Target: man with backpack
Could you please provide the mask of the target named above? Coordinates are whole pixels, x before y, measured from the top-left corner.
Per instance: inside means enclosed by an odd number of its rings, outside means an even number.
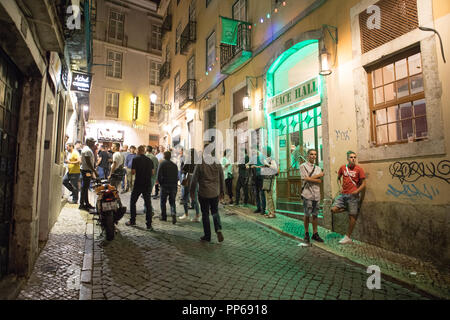
[[[300,166],[300,172],[303,184],[301,194],[303,200],[304,214],[304,221],[305,233],[304,240],[306,243],[310,243],[309,226],[310,217],[312,216],[313,233],[312,239],[318,242],[323,242],[318,233],[318,219],[320,196],[320,185],[323,181],[321,179],[324,175],[320,167],[315,165],[317,155],[317,151],[314,149],[309,149],[307,155],[309,160]]]

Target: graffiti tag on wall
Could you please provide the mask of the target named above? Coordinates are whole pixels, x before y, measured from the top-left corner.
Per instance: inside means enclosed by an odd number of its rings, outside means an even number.
[[[352,130],[335,130],[336,136],[336,140],[347,141],[351,140],[349,135],[351,131]]]
[[[408,182],[415,182],[421,178],[435,178],[440,179],[450,184],[450,160],[441,160],[437,165],[432,162],[425,164],[422,162],[395,162],[389,166],[389,171],[393,179],[398,178],[401,183]]]
[[[418,187],[414,184],[406,184],[402,185],[403,189],[399,189],[389,184],[386,194],[393,196],[398,199],[412,200],[413,201],[422,200],[426,199],[431,200],[439,194],[439,189],[432,187],[428,188],[424,183],[423,188]]]

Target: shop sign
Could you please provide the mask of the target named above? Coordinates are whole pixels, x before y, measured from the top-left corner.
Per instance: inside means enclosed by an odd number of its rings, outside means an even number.
[[[268,100],[268,109],[272,111],[294,104],[314,96],[319,93],[319,79],[316,77],[301,84],[295,87],[289,89],[273,97]]]
[[[97,134],[97,138],[98,142],[123,142],[124,140],[124,131],[118,130],[102,129],[98,129]]]
[[[60,81],[61,77],[61,67],[62,69],[61,63],[62,65],[61,60],[57,52],[51,52],[50,54],[49,69],[49,73],[52,80],[56,88],[60,87],[59,86]]]
[[[91,85],[91,76],[90,74],[82,73],[76,71],[72,71],[72,74],[71,91],[74,91],[86,93],[90,93]]]

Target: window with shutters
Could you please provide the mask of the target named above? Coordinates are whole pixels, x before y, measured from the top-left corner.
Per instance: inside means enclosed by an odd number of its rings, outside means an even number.
[[[150,85],[154,85],[158,86],[159,84],[159,72],[162,64],[154,61],[150,61]]]
[[[371,9],[363,11],[359,15],[362,54],[365,53],[393,40],[419,27],[418,19],[417,0],[382,0],[375,3],[375,11]]]
[[[105,116],[107,117],[118,118],[119,114],[119,93],[115,92],[107,91],[106,94],[106,109]]]
[[[206,47],[207,51],[206,60],[206,71],[211,71],[212,65],[214,64],[216,56],[216,52],[215,43],[216,45],[215,31],[213,31],[206,41]]]
[[[109,22],[108,36],[109,40],[111,40],[122,41],[124,37],[124,14],[112,10],[110,11]]]
[[[420,48],[417,47],[381,62],[368,70],[369,93],[372,129],[372,140],[378,145],[382,145],[416,141],[426,138],[428,133],[426,106],[422,68],[422,62]]]
[[[232,13],[233,19],[243,21],[247,21],[247,11],[246,13],[247,0],[237,0],[234,4],[232,8]]]
[[[246,96],[247,92],[247,86],[245,86],[233,94],[233,113],[234,115],[239,113],[243,111],[243,98]]]
[[[174,79],[174,102],[177,103],[178,103],[180,84],[180,72],[178,71]]]
[[[106,68],[108,77],[117,78],[121,79],[122,77],[122,60],[123,56],[122,53],[113,51],[111,50],[107,50],[107,68]]]
[[[160,50],[162,49],[161,32],[161,26],[160,26],[153,24],[152,27],[152,31],[151,48],[156,50]]]
[[[181,27],[181,21],[176,28],[175,43],[175,53],[176,55],[179,51],[180,52],[181,33],[182,32]]]

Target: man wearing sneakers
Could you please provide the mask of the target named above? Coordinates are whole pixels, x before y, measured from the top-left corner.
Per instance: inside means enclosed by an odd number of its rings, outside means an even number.
[[[324,176],[321,168],[315,165],[317,156],[317,151],[314,149],[309,149],[307,155],[309,160],[300,166],[300,172],[303,183],[301,195],[303,200],[304,214],[304,221],[305,233],[304,240],[306,243],[310,243],[309,226],[310,217],[312,216],[313,233],[312,239],[319,242],[323,242],[318,233],[318,219],[320,196],[320,184],[323,182],[320,178]]]
[[[348,231],[344,238],[339,241],[340,244],[347,244],[352,243],[352,239],[350,237],[354,228],[359,211],[360,199],[360,192],[364,190],[366,186],[364,170],[356,164],[356,153],[348,150],[347,155],[348,164],[341,166],[338,172],[338,184],[341,184],[341,176],[342,180],[341,194],[336,199],[331,209],[332,213],[342,212],[348,205],[349,223]]]

